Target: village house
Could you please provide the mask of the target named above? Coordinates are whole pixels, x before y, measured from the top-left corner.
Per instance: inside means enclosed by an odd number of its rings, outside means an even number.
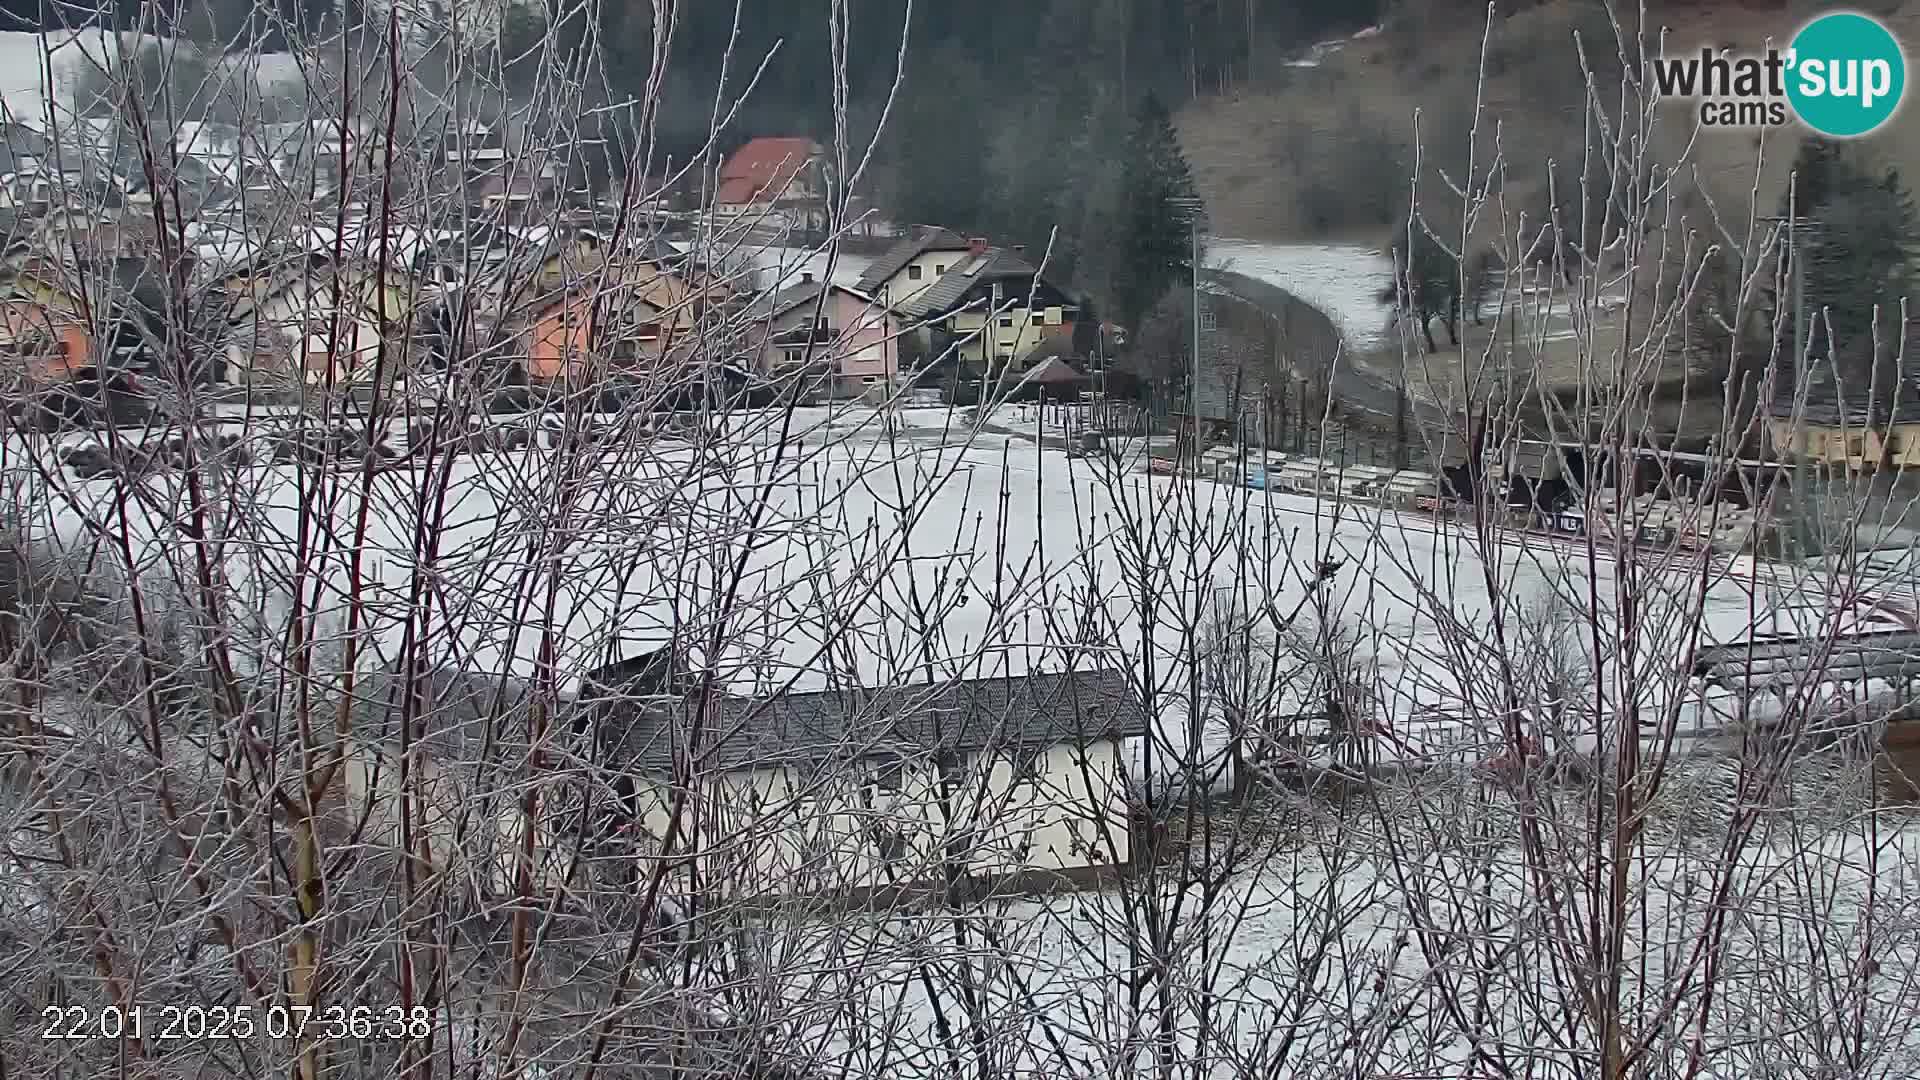
[[[1025,257],[1021,247],[995,247],[982,238],[970,238],[964,252],[952,254],[954,259],[932,284],[891,305],[908,326],[925,332],[926,355],[940,362],[949,359],[979,372],[1015,366],[1044,342],[1062,338],[1071,341],[1077,307],[1065,292],[1045,279]],[[905,263],[888,284],[898,284],[903,273],[911,286],[911,268],[929,258],[923,254]],[[945,252],[931,256],[936,268]]]
[[[28,384],[41,385],[69,381],[85,373],[107,370],[145,370],[151,366],[164,337],[165,281],[163,269],[147,258],[123,258],[102,264],[77,266],[37,257],[7,275],[0,301],[0,354],[8,358],[11,374],[23,377]]]
[[[1148,733],[1148,718],[1122,671],[1092,670],[964,679],[933,686],[908,685],[709,700],[699,761],[698,821],[682,823],[705,881],[745,895],[853,894],[933,885],[949,877],[1043,885],[1093,882],[1130,864],[1136,849],[1130,826],[1127,748]],[[605,705],[594,723],[615,729],[634,781],[627,799],[640,836],[658,839],[668,831],[675,758],[689,753],[693,700],[658,706],[659,697],[624,696]]]
[[[694,324],[690,288],[675,275],[644,261],[621,268],[608,267],[607,273],[567,280],[537,295],[513,321],[524,357],[526,375],[532,380],[590,382],[611,374],[657,372],[678,346],[690,343]]]
[[[854,287],[896,311],[936,283],[971,250],[968,238],[946,229],[937,227],[915,226],[908,237],[904,238],[867,267]]]
[[[804,272],[799,282],[762,299],[754,306],[751,332],[759,342],[757,369],[761,374],[779,376],[815,368],[831,379],[831,391],[838,397],[890,392],[897,373],[895,343],[899,333],[899,320],[871,297],[854,289],[817,281],[812,273]]]
[[[391,267],[384,276],[357,259],[340,266],[320,252],[296,252],[266,259],[226,278],[219,286],[226,298],[226,359],[229,378],[239,381],[257,375],[298,378],[310,385],[343,385],[371,377],[383,342],[409,324],[412,300],[410,283],[401,271]]]
[[[715,211],[727,215],[759,215],[785,205],[816,203],[828,197],[824,150],[817,142],[805,137],[762,137],[751,140],[734,152],[722,167],[714,199]]]
[[[1892,386],[1842,385],[1825,360],[1815,360],[1804,377],[1808,383],[1802,391],[1785,390],[1767,404],[1766,425],[1771,451],[1785,459],[1820,463],[1828,468],[1860,472],[1920,467],[1920,372],[1903,371]],[[1910,329],[1909,349],[1920,348],[1920,327]]]

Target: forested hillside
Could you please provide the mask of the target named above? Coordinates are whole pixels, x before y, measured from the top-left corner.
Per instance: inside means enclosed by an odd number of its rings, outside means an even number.
[[[853,166],[886,112],[886,135],[859,183],[893,215],[908,221],[937,222],[1050,252],[1054,271],[1104,292],[1113,244],[1091,243],[1121,213],[1128,141],[1149,96],[1175,111],[1194,98],[1253,84],[1258,74],[1317,38],[1370,24],[1379,14],[1379,3],[1324,0],[978,0],[968,3],[830,0],[679,0],[659,7],[671,16],[669,58],[648,167],[718,156],[756,135],[809,134],[830,145],[835,139],[833,57],[845,55],[845,112]],[[190,38],[209,51],[276,50],[361,24],[384,8],[371,0],[177,0],[156,4],[112,0],[97,14],[43,0],[7,0],[2,11],[7,30],[51,29],[93,22]],[[610,0],[596,7],[537,0],[509,7],[499,23],[499,56],[511,59],[507,92],[533,87],[543,64],[564,63],[609,104],[646,97],[655,47],[654,0]],[[406,9],[428,41],[456,8],[451,0]],[[716,146],[707,145],[719,86],[721,112],[732,114]],[[636,148],[629,131],[603,131],[625,156]],[[610,110],[606,115],[631,121],[632,111]]]

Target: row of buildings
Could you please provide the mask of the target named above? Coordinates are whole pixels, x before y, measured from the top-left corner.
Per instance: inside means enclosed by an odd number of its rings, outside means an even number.
[[[851,395],[894,387],[900,375],[936,360],[979,371],[1013,365],[1052,340],[1070,340],[1077,308],[1069,294],[1042,276],[1020,250],[937,228],[912,229],[850,285],[803,271],[763,288],[754,268],[716,255],[716,242],[673,243],[651,222],[626,228],[593,214],[531,226],[484,219],[438,229],[386,228],[356,217],[339,224],[306,221],[230,252],[206,253],[156,229],[151,215],[13,217],[0,213],[9,238],[0,259],[1,345],[29,384],[47,384],[113,368],[148,368],[186,347],[199,378],[258,385],[273,380],[340,387],[366,381],[378,369],[395,378],[483,371],[534,384],[668,376],[715,365],[748,379],[802,376],[821,393]]]

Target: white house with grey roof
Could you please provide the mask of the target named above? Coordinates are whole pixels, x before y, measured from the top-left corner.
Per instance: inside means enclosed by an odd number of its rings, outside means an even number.
[[[941,684],[791,693],[762,698],[722,696],[697,709],[697,693],[670,700],[626,698],[601,711],[596,723],[616,729],[635,780],[630,809],[636,832],[660,842],[679,808],[678,850],[696,853],[688,864],[704,888],[741,896],[864,895],[883,890],[918,888],[958,879],[1047,885],[1089,881],[1127,865],[1132,857],[1126,747],[1147,733],[1148,719],[1124,672],[1108,669],[957,680]]]

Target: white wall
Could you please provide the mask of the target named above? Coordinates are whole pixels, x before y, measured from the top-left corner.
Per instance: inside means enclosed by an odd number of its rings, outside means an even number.
[[[968,259],[970,255],[963,251],[940,251],[922,254],[901,267],[881,288],[880,300],[890,306],[898,307],[936,283],[945,271]],[[920,268],[921,276],[919,281],[912,280],[910,269],[915,267]]]
[[[942,853],[972,831],[966,862],[970,874],[1002,875],[1034,871],[1074,871],[1123,864],[1129,857],[1128,816],[1116,745],[1101,741],[1084,749],[1061,743],[1041,753],[1037,776],[1016,782],[1012,763],[1005,756],[968,760],[950,771],[944,803],[937,769],[925,760],[905,766],[896,792],[872,784],[878,763],[834,760],[825,776],[792,767],[741,770],[713,780],[690,806],[692,827],[683,829],[680,848],[702,852],[703,886],[734,895],[804,895],[929,882],[940,875]],[[643,827],[655,838],[666,836],[671,792],[656,786],[643,793]],[[890,830],[898,845],[889,861],[874,830]]]
[[[305,369],[307,354],[327,354],[335,332],[332,323],[336,306],[332,286],[323,283],[299,282],[266,300],[256,316],[263,342],[271,333],[284,341],[284,360],[287,372],[302,371],[309,382],[324,382],[325,372]],[[334,355],[338,378],[344,381],[351,370],[361,379],[370,377],[380,343],[380,328],[371,311],[363,310],[355,303],[342,313]]]

